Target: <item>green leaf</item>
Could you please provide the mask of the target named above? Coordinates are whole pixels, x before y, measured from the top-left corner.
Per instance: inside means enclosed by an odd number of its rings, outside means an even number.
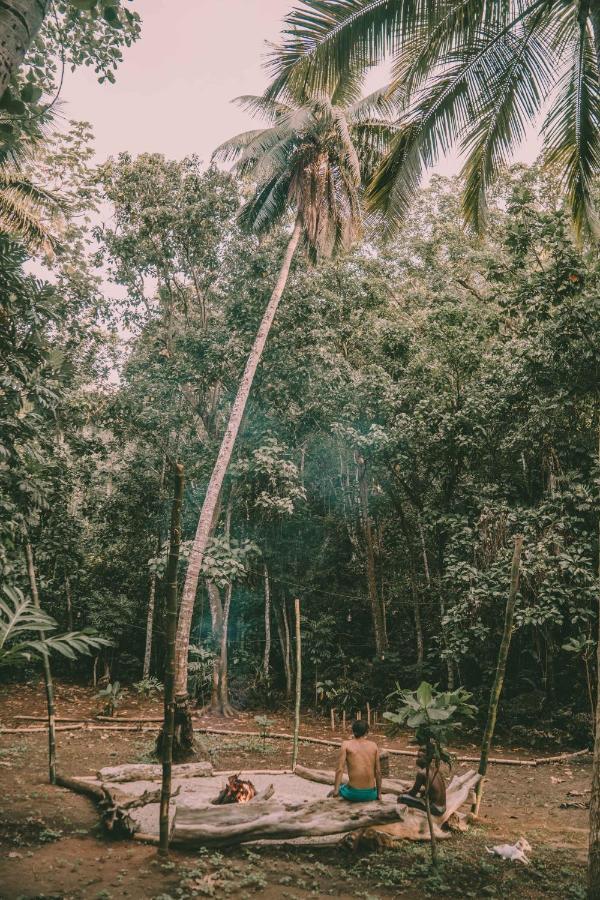
[[[27,83],[23,88],[21,92],[21,99],[26,103],[36,103],[41,97],[43,92],[41,88],[31,83]]]
[[[104,6],[102,14],[104,19],[111,27],[116,28],[122,28],[122,24],[119,17],[118,10],[111,6]]]
[[[87,11],[92,9],[97,5],[97,0],[70,0],[71,5],[77,9],[83,11]]]
[[[432,686],[426,682],[422,682],[417,690],[416,695],[419,702],[423,707],[427,707],[431,704],[433,697],[432,690]]]

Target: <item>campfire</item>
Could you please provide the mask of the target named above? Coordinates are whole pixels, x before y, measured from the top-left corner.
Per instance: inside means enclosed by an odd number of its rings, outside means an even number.
[[[218,796],[214,803],[218,805],[237,803],[247,803],[255,797],[257,792],[252,782],[241,780],[238,775],[233,775],[229,777],[227,783]]]

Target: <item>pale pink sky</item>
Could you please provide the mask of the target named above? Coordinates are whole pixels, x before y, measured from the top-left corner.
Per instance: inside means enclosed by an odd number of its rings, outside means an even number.
[[[142,36],[135,46],[124,50],[124,61],[118,70],[116,85],[99,85],[91,70],[81,68],[66,75],[62,96],[65,118],[90,120],[94,128],[98,160],[126,149],[134,155],[143,152],[161,152],[172,159],[196,152],[206,163],[217,145],[237,132],[256,126],[250,117],[230,102],[239,94],[260,93],[269,80],[262,66],[267,41],[277,41],[283,16],[294,6],[294,0],[135,0],[135,6],[143,18]],[[539,145],[532,132],[531,139],[517,156],[528,163],[537,155]],[[460,163],[453,155],[435,168],[442,174],[455,174]],[[386,71],[371,73],[366,87],[370,90],[386,81]]]

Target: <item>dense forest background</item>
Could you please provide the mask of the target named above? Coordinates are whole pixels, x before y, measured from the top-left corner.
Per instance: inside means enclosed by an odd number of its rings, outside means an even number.
[[[422,680],[469,688],[485,708],[494,669],[509,582],[513,534],[524,533],[521,587],[501,714],[520,741],[531,736],[529,713],[583,741],[590,738],[595,685],[596,569],[598,565],[600,300],[597,257],[574,244],[552,174],[516,166],[496,185],[486,238],[475,238],[462,226],[457,182],[435,177],[421,193],[409,221],[393,240],[382,240],[376,223],[353,252],[315,266],[299,253],[259,371],[221,499],[215,535],[206,556],[193,626],[190,677],[199,704],[269,707],[290,696],[294,669],[290,615],[295,596],[301,599],[304,643],[303,699],[324,711],[382,707],[396,684],[413,688]],[[163,675],[164,589],[173,460],[181,459],[186,471],[182,568],[241,371],[276,274],[288,233],[286,226],[261,239],[243,234],[235,219],[249,188],[242,180],[193,158],[173,162],[159,155],[121,156],[95,168],[89,126],[74,122],[37,152],[34,172],[69,198],[51,257],[32,256],[5,234],[0,235],[0,317],[0,576],[27,592],[26,542],[32,543],[43,606],[65,629],[92,627],[114,644],[98,656],[62,666],[66,677],[127,682]]]

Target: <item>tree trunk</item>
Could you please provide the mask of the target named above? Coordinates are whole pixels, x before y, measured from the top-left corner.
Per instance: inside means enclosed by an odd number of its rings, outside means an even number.
[[[184,475],[183,465],[177,463],[175,467],[174,493],[172,506],[169,553],[166,574],[166,650],[163,735],[162,746],[162,783],[160,799],[159,827],[160,833],[160,851],[164,854],[168,853],[169,839],[169,809],[171,790],[175,712],[174,682],[175,676],[175,646],[177,626],[177,574],[181,536],[181,510],[183,497]]]
[[[223,610],[220,592],[218,586],[213,582],[207,581],[207,589],[211,614],[211,620],[213,640],[213,646],[219,650],[213,662],[213,669],[211,691],[210,711],[218,714],[220,711],[220,690],[219,690],[221,666],[220,659],[220,653],[222,642],[223,618]]]
[[[56,748],[55,715],[53,684],[49,656],[45,653],[42,660],[47,701],[48,721],[48,749],[49,783],[56,784]],[[28,576],[33,603],[39,610],[40,604],[33,553],[31,543],[27,540],[25,546]],[[39,635],[42,641],[45,637],[45,632],[40,630]]]
[[[157,578],[156,573],[152,573],[150,580],[146,629],[145,651],[142,676],[144,679],[148,678],[150,673],[153,627],[155,609],[156,587]],[[159,481],[158,494],[158,513],[160,518],[166,470],[167,457],[165,452],[162,458],[161,472]],[[161,528],[159,524],[155,547],[155,558],[159,555],[161,547]]]
[[[265,603],[264,610],[265,632],[265,642],[263,664],[263,673],[266,680],[269,676],[271,640],[270,613],[270,587],[268,567],[265,561],[264,566],[264,591]]]
[[[73,631],[74,627],[72,600],[70,581],[69,576],[65,576],[65,590],[66,602],[67,624],[67,631]]]
[[[296,681],[294,731],[292,757],[292,771],[295,767],[297,762],[298,754],[300,719],[301,689],[301,640],[300,617],[300,601],[297,597],[294,602],[295,616],[296,661]]]
[[[472,812],[478,816],[482,795],[484,777],[487,771],[488,760],[495,727],[499,701],[503,686],[509,649],[511,640],[515,607],[519,585],[520,561],[523,542],[523,535],[518,534],[515,538],[514,549],[511,570],[510,590],[506,608],[503,635],[499,651],[495,677],[490,697],[486,726],[482,743],[480,762],[478,772],[482,777],[477,786],[475,802],[472,807]]]
[[[18,70],[30,45],[40,28],[50,5],[48,0],[11,0],[11,3],[0,3],[0,96],[2,96],[12,77]]]
[[[298,215],[286,250],[278,278],[252,346],[231,412],[209,483],[200,515],[186,575],[179,615],[177,639],[176,694],[180,697],[187,697],[187,666],[190,634],[197,586],[205,552],[210,536],[215,510],[247,403],[254,377],[288,277],[292,260],[301,236],[302,226]]]
[[[154,615],[156,588],[156,582],[157,578],[156,573],[152,573],[150,580],[148,600],[148,605],[146,627],[145,649],[143,667],[142,678],[147,679],[150,674],[150,670],[152,643],[152,639]]]
[[[430,763],[428,763],[426,771],[426,777],[427,779],[425,795],[425,802],[428,825],[429,831],[431,850],[432,863],[433,867],[438,867],[438,856],[436,838],[434,830],[434,825],[430,805],[430,799],[429,795],[430,787]]]
[[[223,608],[221,636],[218,695],[219,699],[219,708],[222,715],[227,716],[233,715],[234,711],[229,703],[228,686],[228,628],[232,597],[232,584],[230,581],[226,587],[225,602]]]
[[[591,792],[590,801],[589,828],[588,884],[588,900],[600,900],[600,638],[597,644],[597,682],[594,749]],[[598,620],[600,623],[600,520],[598,530]],[[600,421],[598,431],[598,460],[600,463]]]
[[[413,606],[415,626],[415,632],[417,655],[416,669],[417,677],[417,681],[421,682],[424,662],[424,644],[421,614],[421,606],[418,586],[413,572],[411,572],[411,584],[413,596]]]
[[[382,601],[378,595],[372,527],[369,511],[369,500],[366,464],[363,458],[357,454],[356,459],[358,471],[360,505],[364,531],[367,569],[367,583],[372,615],[376,654],[379,658],[383,658],[388,648],[384,605]]]
[[[285,695],[287,700],[291,698],[291,675],[290,652],[290,640],[285,601],[282,602],[280,614],[277,618],[277,625],[280,642],[284,672],[286,687]]]

